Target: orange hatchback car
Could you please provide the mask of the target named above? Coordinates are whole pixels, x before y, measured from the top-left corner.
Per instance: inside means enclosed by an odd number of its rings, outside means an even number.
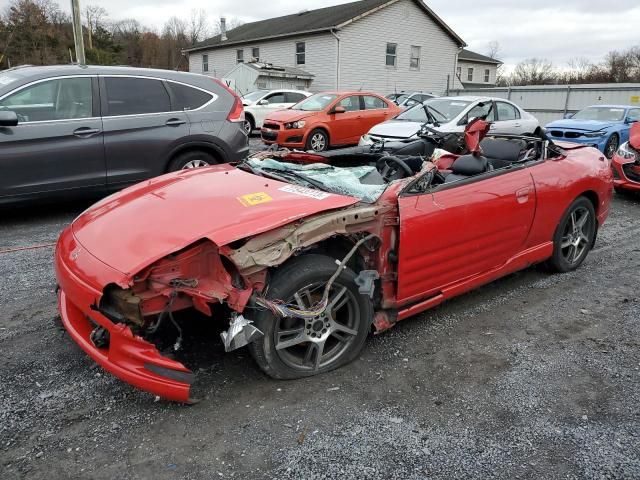
[[[362,135],[368,132],[370,128],[399,114],[403,110],[389,100],[374,93],[362,92],[324,92],[313,95],[288,109],[272,113],[265,120],[261,131],[262,139],[267,145],[276,144],[285,147],[309,150],[320,152],[334,146],[356,145]]]

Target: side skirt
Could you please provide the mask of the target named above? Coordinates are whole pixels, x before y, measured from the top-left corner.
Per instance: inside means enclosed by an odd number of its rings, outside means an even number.
[[[427,310],[436,306],[448,299],[455,297],[505,276],[550,258],[553,253],[553,242],[546,242],[546,243],[536,246],[524,251],[513,257],[501,266],[486,272],[468,278],[462,281],[443,288],[440,292],[433,296],[404,308],[398,310],[397,317],[397,321],[405,319],[409,317]]]

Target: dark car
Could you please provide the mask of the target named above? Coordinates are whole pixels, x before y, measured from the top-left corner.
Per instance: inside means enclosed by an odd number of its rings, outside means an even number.
[[[116,190],[139,181],[171,171],[245,159],[248,152],[248,139],[242,128],[244,113],[242,103],[238,96],[216,79],[200,75],[172,71],[132,68],[67,65],[43,67],[21,67],[0,72],[0,204],[73,193],[101,193]]]

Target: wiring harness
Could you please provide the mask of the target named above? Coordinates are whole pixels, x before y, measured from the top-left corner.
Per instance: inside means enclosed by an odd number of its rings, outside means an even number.
[[[328,281],[324,289],[322,297],[320,301],[316,303],[307,310],[300,309],[297,305],[290,304],[286,304],[281,300],[271,300],[259,295],[255,299],[255,303],[260,306],[269,310],[277,316],[284,318],[291,318],[312,319],[322,314],[326,309],[329,303],[329,295],[332,285],[340,274],[346,267],[346,265],[362,244],[376,237],[374,234],[370,234],[357,241],[345,257],[338,263],[338,267],[336,271]]]

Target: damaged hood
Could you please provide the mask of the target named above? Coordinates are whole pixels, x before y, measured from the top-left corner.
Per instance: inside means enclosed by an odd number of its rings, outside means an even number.
[[[359,202],[356,198],[309,189],[259,176],[225,165],[171,173],[142,183],[108,197],[91,207],[77,218],[72,225],[74,235],[80,245],[99,260],[126,275],[134,274],[160,258],[184,248],[203,238],[209,239],[219,246],[282,226],[298,219],[324,211],[348,206]]]

